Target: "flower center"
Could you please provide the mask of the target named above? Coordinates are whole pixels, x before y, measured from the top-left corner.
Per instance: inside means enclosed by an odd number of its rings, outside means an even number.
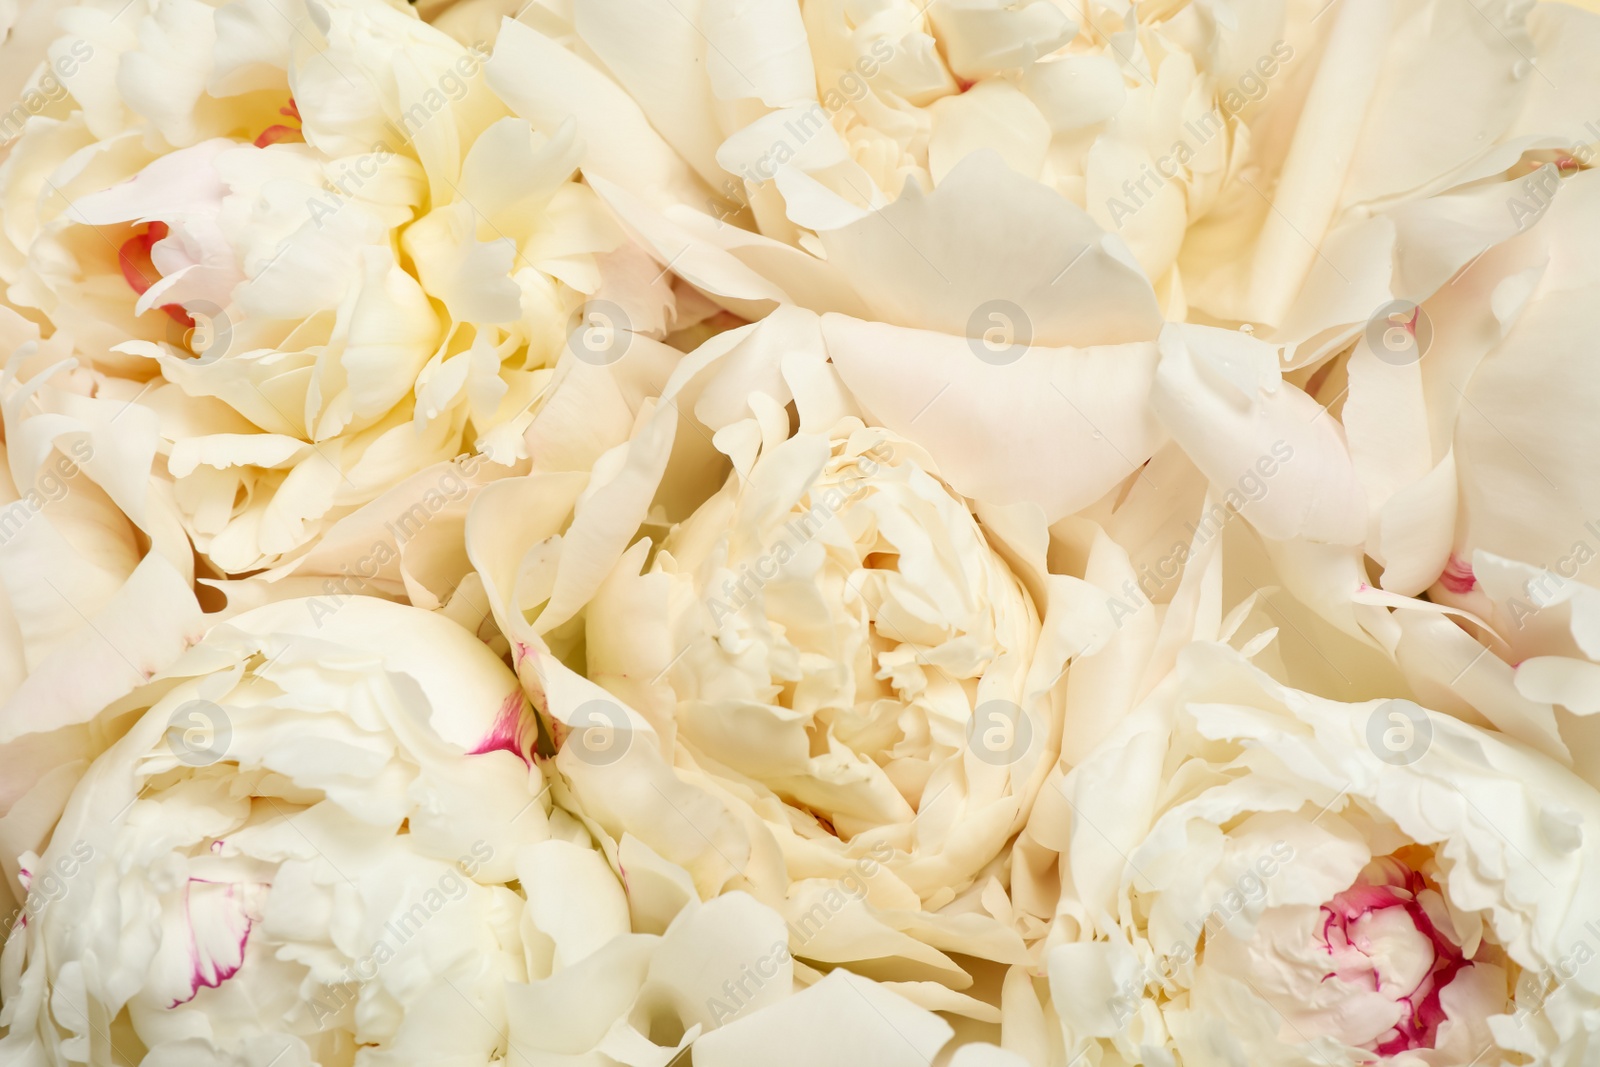
[[[1317,939],[1329,956],[1329,969],[1321,981],[1334,981],[1378,992],[1405,1008],[1393,1028],[1370,1044],[1371,1050],[1386,1056],[1418,1048],[1432,1048],[1445,1015],[1440,995],[1462,969],[1472,965],[1456,942],[1441,929],[1435,917],[1442,918],[1441,898],[1419,873],[1396,858],[1375,861],[1353,885],[1322,906],[1324,921]]]
[[[168,236],[169,228],[165,222],[153,221],[120,246],[118,254],[119,266],[126,281],[137,295],[142,296],[162,275],[152,262],[151,251],[154,245]],[[161,310],[186,329],[193,329],[195,322],[182,305],[174,304],[161,305]]]
[[[276,124],[266,127],[253,143],[257,148],[264,148],[273,144],[289,142],[304,143],[304,137],[301,129],[303,122],[296,103],[291,96],[286,107],[278,109],[280,114],[292,120],[296,125]]]

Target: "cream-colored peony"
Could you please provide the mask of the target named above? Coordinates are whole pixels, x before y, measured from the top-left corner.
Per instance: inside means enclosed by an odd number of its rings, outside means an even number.
[[[741,889],[784,915],[793,956],[813,966],[856,965],[921,1005],[994,1024],[998,1009],[973,990],[976,976],[1026,957],[1008,897],[1006,855],[1057,749],[1059,685],[1069,652],[1059,619],[1074,604],[1075,580],[1048,572],[1045,527],[1036,505],[972,513],[923,451],[865,421],[829,363],[816,317],[793,308],[707,343],[683,361],[632,437],[574,475],[535,474],[486,488],[469,519],[469,547],[528,689],[551,731],[563,802],[581,813],[625,871],[644,849],[688,870],[701,899]]]
[[[1592,147],[1600,90],[1585,61],[1600,19],[1566,4],[1506,5],[1479,13],[1439,0],[1394,5],[1293,2],[1219,14],[1204,5],[908,4],[833,5],[774,1],[753,6],[644,4],[623,18],[601,4],[575,3],[570,21],[544,6],[501,29],[488,77],[497,92],[530,121],[570,112],[584,141],[584,175],[656,260],[751,319],[785,302],[824,313],[831,354],[870,419],[925,448],[958,492],[992,504],[1041,503],[1052,522],[1096,503],[1173,437],[1198,454],[1242,450],[1206,420],[1237,401],[1238,382],[1206,370],[1171,385],[1196,411],[1148,405],[1151,364],[1164,319],[1245,332],[1251,367],[1266,353],[1279,365],[1278,409],[1308,406],[1282,397],[1296,391],[1336,405],[1344,380],[1340,356],[1392,300],[1424,300],[1519,228],[1510,206],[1531,158]],[[1358,519],[1349,460],[1326,417],[1307,432],[1323,440],[1304,461],[1330,473],[1334,491],[1288,524],[1347,545]]]
[[[1317,523],[1258,525],[1276,544],[1277,570],[1298,599],[1355,645],[1366,645],[1431,707],[1499,730],[1571,767],[1592,784],[1600,784],[1600,645],[1594,637],[1600,594],[1600,491],[1586,458],[1596,445],[1590,414],[1595,399],[1587,338],[1600,279],[1586,235],[1600,224],[1600,180],[1590,168],[1591,150],[1526,159],[1524,178],[1483,187],[1473,195],[1496,204],[1515,236],[1495,246],[1428,301],[1389,307],[1305,385],[1330,411],[1316,419],[1327,474],[1316,493],[1326,507]],[[1251,443],[1248,433],[1218,433],[1227,425],[1213,416],[1229,403],[1222,393],[1176,433],[1199,454],[1228,440],[1240,452]],[[1190,380],[1157,404],[1198,395]],[[1279,511],[1276,485],[1261,510]]]
[[[1559,156],[1528,174],[1507,196],[1506,211],[1519,217],[1521,235],[1485,255],[1460,281],[1419,309],[1432,343],[1412,361],[1395,362],[1360,351],[1350,359],[1351,394],[1342,413],[1357,461],[1382,507],[1372,515],[1369,554],[1383,562],[1382,588],[1463,609],[1465,627],[1490,651],[1455,683],[1469,702],[1480,703],[1485,689],[1500,689],[1532,741],[1572,755],[1589,781],[1600,783],[1600,736],[1587,717],[1600,710],[1594,614],[1600,599],[1600,485],[1586,459],[1597,443],[1591,415],[1596,394],[1588,341],[1600,276],[1588,235],[1600,221],[1600,177],[1593,152]],[[1481,650],[1438,616],[1421,610],[1403,613],[1415,661],[1440,658],[1453,679]]]
[[[152,489],[147,471],[159,447],[157,419],[145,408],[130,408],[125,397],[95,393],[93,374],[71,367],[67,334],[40,341],[36,326],[0,307],[0,349],[10,353],[0,374],[0,416],[6,435],[0,484],[0,705],[0,869],[15,877],[17,853],[42,847],[76,773],[65,769],[100,753],[109,741],[92,724],[103,709],[145,683],[200,637],[206,626],[194,588],[194,557],[175,508]]]
[[[787,419],[761,427],[764,439],[743,441],[748,469],[732,471],[722,490],[669,532],[646,566],[648,542],[631,552],[588,607],[588,676],[674,735],[684,766],[736,783],[735,796],[778,817],[772,829],[792,879],[835,876],[856,860],[895,850],[886,872],[931,910],[960,894],[1020,824],[1040,761],[1050,755],[1052,723],[1044,691],[1061,665],[1034,664],[1040,618],[1028,594],[969,511],[910,446],[849,416],[788,436]]]
[[[1173,264],[1188,221],[1209,211],[1234,165],[1244,108],[1261,98],[1297,52],[1281,38],[1283,14],[1264,11],[1225,31],[1203,8],[1182,5],[1149,11],[1035,1],[1010,6],[979,1],[927,6],[906,0],[860,6],[836,2],[766,3],[749,12],[709,3],[698,8],[695,27],[669,26],[665,7],[651,5],[641,21],[623,20],[599,4],[578,4],[574,21],[580,38],[634,96],[687,161],[719,193],[712,214],[742,213],[769,237],[804,243],[806,231],[838,230],[914,189],[930,193],[975,152],[992,151],[1017,173],[1040,182],[1084,210],[1106,231],[1121,231],[1148,277],[1161,281]],[[646,92],[645,87],[673,73],[678,88],[670,97]],[[642,51],[643,32],[664,33],[670,47]],[[699,58],[706,64],[700,78],[682,78]]]
[[[528,938],[569,936],[556,915],[526,918],[518,890],[589,839],[569,818],[550,815],[544,780],[520,746],[526,703],[510,671],[476,639],[438,615],[367,598],[318,626],[304,601],[286,601],[221,624],[143,691],[106,711],[103,726],[121,737],[81,773],[46,849],[21,856],[24,915],[11,931],[0,970],[5,1002],[0,1055],[7,1063],[286,1064],[489,1063],[505,1050],[505,983],[529,978]]]
[[[1047,343],[1066,343],[1056,319],[1068,305],[1080,321],[1068,330],[1140,329],[1156,306],[1170,319],[1251,325],[1284,343],[1323,342],[1393,298],[1421,299],[1503,234],[1503,211],[1458,197],[1513,167],[1524,152],[1591,143],[1599,89],[1585,59],[1596,16],[1562,4],[1507,4],[1478,12],[1439,0],[1342,4],[1295,0],[1221,12],[1210,5],[908,0],[673,4],[652,0],[624,11],[597,0],[578,0],[568,20],[541,8],[529,27],[506,23],[489,77],[508,101],[545,92],[552,81],[581,85],[567,102],[589,146],[585,173],[631,227],[689,280],[734,302],[781,301],[977,338],[989,327],[981,305],[1002,298],[1024,314],[1009,325]],[[1102,255],[1081,260],[1054,215],[1091,227]],[[1119,286],[1128,270],[1155,291],[1107,303],[1089,294]]]
[[[1266,633],[1239,652],[1221,643],[1196,642],[1179,654],[1176,669],[1097,748],[1042,793],[1029,830],[1060,854],[1061,892],[1040,964],[1048,973],[1049,1006],[1032,1009],[1060,1023],[1059,1039],[1037,1030],[1069,1058],[1085,1054],[1131,1064],[1462,1064],[1476,1062],[1578,1063],[1595,1041],[1600,969],[1592,965],[1600,922],[1600,795],[1568,771],[1528,747],[1400,698],[1345,704],[1283,685],[1247,660],[1272,636]],[[1231,636],[1238,612],[1221,629]]]
[[[689,874],[632,841],[619,877],[579,823],[549,802],[546,776],[528,763],[534,723],[512,673],[475,639],[439,615],[361,597],[327,620],[310,600],[285,601],[222,623],[145,689],[106,710],[95,728],[118,737],[90,765],[63,766],[17,806],[46,808],[65,778],[65,810],[45,847],[22,852],[9,887],[18,894],[0,967],[0,1058],[29,1067],[71,1063],[372,1065],[525,1063],[538,1067],[585,1062],[663,1067],[693,1045],[695,1062],[732,1067],[758,1055],[793,1064],[924,1063],[943,1048],[971,1067],[1019,1067],[888,985],[847,973],[827,976],[791,958],[784,917],[740,892],[700,904]]]
[[[186,0],[66,8],[49,58],[72,57],[63,96],[27,119],[0,172],[0,274],[8,300],[51,329],[67,329],[84,364],[131,385],[140,405],[159,415],[163,442],[159,467],[196,546],[217,570],[232,574],[295,561],[326,528],[395,484],[463,453],[478,452],[505,471],[527,458],[522,436],[588,297],[605,292],[577,339],[576,357],[604,361],[637,329],[661,328],[671,296],[657,269],[623,251],[621,235],[589,190],[570,180],[579,159],[571,123],[534,127],[510,114],[483,84],[483,47],[466,48],[399,7],[374,0],[294,0],[287,8],[261,0],[235,0],[215,7]]]

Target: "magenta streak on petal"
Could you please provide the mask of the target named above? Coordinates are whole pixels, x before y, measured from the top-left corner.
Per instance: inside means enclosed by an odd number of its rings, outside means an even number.
[[[198,882],[209,884],[219,884],[207,879],[190,878],[184,889],[184,917],[189,929],[189,953],[191,965],[191,991],[187,997],[180,997],[167,1006],[170,1010],[194,999],[201,987],[216,988],[237,973],[243,964],[246,946],[253,927],[253,920],[241,907],[240,912],[244,922],[244,929],[238,943],[238,963],[231,966],[216,966],[209,975],[201,965],[200,953],[192,916],[189,910],[189,885]],[[227,883],[227,896],[232,901],[235,891],[235,884]]]
[[[1476,580],[1471,564],[1452,554],[1439,578],[1439,583],[1452,593],[1463,594],[1470,592],[1475,588]]]
[[[1437,929],[1416,896],[1426,887],[1421,875],[1408,869],[1403,886],[1358,884],[1339,894],[1322,909],[1327,916],[1321,935],[1329,954],[1333,955],[1335,937],[1343,947],[1366,951],[1349,937],[1349,925],[1375,910],[1393,907],[1403,907],[1416,930],[1428,938],[1434,949],[1434,963],[1416,986],[1396,1002],[1404,1003],[1409,1011],[1395,1026],[1392,1036],[1372,1049],[1384,1057],[1413,1049],[1434,1047],[1438,1029],[1446,1017],[1441,1002],[1442,991],[1464,967],[1473,966],[1460,949]],[[1381,976],[1374,970],[1375,990],[1382,991]]]
[[[516,690],[509,694],[503,703],[489,732],[475,748],[469,751],[468,755],[477,755],[498,750],[510,751],[531,766],[527,757],[522,750],[521,739],[524,699],[521,690]]]

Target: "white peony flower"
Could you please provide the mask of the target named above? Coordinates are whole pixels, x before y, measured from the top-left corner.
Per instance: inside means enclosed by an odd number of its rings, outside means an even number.
[[[1591,636],[1600,580],[1600,491],[1584,459],[1593,446],[1586,318],[1600,285],[1584,236],[1600,223],[1600,184],[1579,151],[1525,162],[1526,177],[1480,189],[1517,234],[1490,249],[1428,301],[1392,307],[1369,324],[1348,354],[1331,361],[1307,385],[1331,410],[1314,421],[1327,439],[1318,449],[1325,472],[1316,491],[1326,517],[1314,524],[1254,523],[1271,538],[1334,541],[1351,547],[1331,552],[1290,544],[1276,550],[1279,569],[1297,597],[1340,630],[1377,651],[1430,706],[1497,729],[1572,767],[1590,783],[1600,784],[1600,739],[1591,715],[1600,708],[1599,646]],[[1203,411],[1180,435],[1186,442],[1217,441],[1220,422]],[[1295,502],[1275,488],[1262,510]],[[1576,13],[1559,16],[1576,33],[1586,26]],[[1338,447],[1335,426],[1349,444]]]
[[[1042,795],[1030,828],[1061,855],[1062,889],[1045,955],[1052,1007],[1070,1055],[1093,1045],[1126,1063],[1175,1064],[1461,1064],[1524,1056],[1534,1063],[1573,1063],[1594,1040],[1600,969],[1591,965],[1600,920],[1600,856],[1592,839],[1600,820],[1600,795],[1556,763],[1512,741],[1400,699],[1344,704],[1281,685],[1225,645],[1199,642],[1181,652],[1176,671],[1094,751]]]
[[[603,303],[605,341],[586,357],[604,360],[631,328],[659,329],[670,294],[656,269],[613,252],[623,240],[590,191],[569,180],[577,162],[571,124],[535,128],[509,114],[482,84],[483,47],[465,48],[403,10],[377,0],[297,1],[285,12],[259,0],[209,6],[184,0],[137,1],[113,19],[115,5],[69,8],[51,55],[88,53],[65,85],[71,96],[30,119],[0,172],[0,270],[10,302],[71,331],[84,360],[97,369],[146,383],[140,402],[162,417],[162,467],[195,545],[220,571],[235,573],[295,560],[328,525],[410,476],[474,449],[506,469],[527,456],[521,438],[586,297],[606,289],[629,306]]]
[[[1243,329],[1264,343],[1241,358],[1275,360],[1287,385],[1271,406],[1310,423],[1291,391],[1337,406],[1345,380],[1338,357],[1389,302],[1425,299],[1519,228],[1506,203],[1529,158],[1592,146],[1600,92],[1583,59],[1600,21],[1565,4],[1510,5],[1482,15],[1441,4],[1327,6],[1316,0],[1219,16],[1203,6],[1140,8],[970,4],[796,5],[776,0],[745,10],[707,3],[685,13],[651,3],[621,19],[602,4],[576,3],[570,21],[542,6],[528,24],[505,23],[487,76],[498,93],[533,122],[570,112],[584,141],[584,175],[655,258],[748,318],[789,302],[825,314],[831,353],[868,416],[934,454],[954,488],[985,503],[1041,502],[1052,521],[1089,506],[1150,459],[1169,434],[1194,452],[1210,477],[1222,453],[1260,450],[1211,424],[1239,384],[1211,371],[1172,375],[1177,402],[1148,405],[1150,364],[1163,319]],[[1351,544],[1361,508],[1338,431],[1326,417],[1307,432],[1305,484],[1327,475],[1334,489],[1318,504],[1309,488],[1267,535]],[[1052,459],[1034,465],[1006,461],[1018,448]]]
[[[1595,16],[1560,4],[1515,4],[1475,13],[1441,2],[1329,6],[1316,0],[1218,12],[1203,3],[1141,6],[976,0],[928,5],[913,2],[700,4],[687,11],[653,0],[621,12],[601,2],[578,0],[568,19],[541,9],[535,29],[507,22],[489,79],[523,114],[555,78],[576,87],[566,102],[586,141],[585,173],[631,228],[687,279],[739,307],[778,301],[976,338],[989,326],[981,307],[1002,298],[1022,314],[1011,325],[1048,344],[1081,343],[1109,326],[1148,338],[1150,317],[1252,325],[1284,344],[1312,343],[1306,360],[1390,298],[1421,299],[1505,233],[1500,207],[1458,199],[1532,151],[1589,143],[1600,92],[1584,62]],[[1068,240],[1061,219],[1093,233],[1093,241]],[[1056,319],[1070,306],[1076,323],[1063,329]]]
[[[564,803],[580,813],[629,871],[629,849],[644,848],[689,871],[702,900],[740,889],[784,915],[794,956],[819,964],[861,964],[916,1003],[994,1024],[996,1007],[964,992],[975,980],[958,955],[1013,964],[1025,957],[1006,891],[1007,842],[1021,827],[1057,744],[1057,689],[1069,652],[1056,615],[1072,609],[1075,580],[1048,573],[1045,528],[1033,506],[973,515],[921,450],[865,423],[824,356],[816,317],[792,309],[709,342],[683,361],[635,435],[577,475],[534,474],[486,488],[469,519],[469,547],[536,706],[548,718]]]
[[[115,713],[132,725],[78,780],[47,849],[21,857],[27,912],[10,936],[0,969],[5,999],[0,1055],[7,1063],[142,1062],[147,1064],[490,1063],[504,1050],[505,982],[528,979],[522,897],[509,884],[532,877],[562,830],[548,819],[542,779],[521,748],[526,701],[509,670],[477,640],[440,616],[368,598],[318,628],[301,600],[272,605],[216,627],[172,668]],[[587,840],[567,819],[567,837]]]
[[[1588,357],[1600,221],[1600,14],[1585,5],[1296,0],[1241,6],[1029,0],[422,0],[0,0],[0,635],[1,1063],[272,1067],[335,1065],[1098,1067],[1584,1065],[1600,1031],[1600,516]]]
[[[70,368],[70,339],[63,331],[41,342],[36,327],[0,307],[0,349],[11,353],[0,376],[0,414],[6,431],[0,492],[0,657],[0,869],[14,879],[17,853],[41,848],[81,767],[110,742],[94,724],[100,713],[165,668],[203,633],[206,624],[194,588],[194,556],[174,508],[152,490],[147,471],[160,442],[154,414],[129,405],[134,391],[96,390],[93,376]]]
[[[1034,663],[1040,618],[1029,596],[972,516],[907,445],[850,417],[787,437],[746,440],[748,471],[735,470],[721,491],[672,529],[640,575],[645,545],[629,554],[587,609],[588,676],[674,735],[683,766],[735,782],[746,803],[785,812],[772,826],[792,879],[835,876],[854,860],[892,848],[886,872],[934,907],[964,889],[1022,821],[1040,758],[1049,761],[1052,726],[1045,690],[1062,666]]]
[[[908,186],[931,192],[972,152],[993,151],[1012,168],[1084,208],[1104,230],[1122,230],[1146,275],[1160,281],[1174,262],[1188,219],[1202,217],[1215,201],[1229,171],[1238,115],[1296,56],[1269,16],[1254,18],[1224,37],[1195,6],[1139,12],[1053,3],[921,5],[906,1],[859,8],[844,4],[769,4],[742,26],[726,10],[708,7],[700,13],[710,97],[739,102],[709,139],[694,138],[683,121],[670,126],[685,157],[736,210],[746,206],[763,232],[789,240],[803,229],[835,229],[901,196]],[[674,33],[676,49],[636,58],[628,39],[636,32],[595,5],[578,5],[575,22],[581,37],[656,117],[665,105],[638,92],[655,69],[682,68],[695,48],[691,36]]]
[[[1089,213],[1105,230],[1123,230],[1146,275],[1160,282],[1172,266],[1189,220],[1205,216],[1242,160],[1249,133],[1243,119],[1298,55],[1283,35],[1283,13],[1266,10],[1223,31],[1215,17],[1192,5],[1136,12],[1107,6],[1078,7],[1044,0],[1008,7],[987,3],[926,6],[906,1],[868,5],[767,3],[747,12],[710,4],[675,22],[664,5],[648,5],[629,21],[597,4],[576,4],[572,22],[578,38],[624,87],[718,198],[706,204],[714,216],[745,212],[762,232],[783,241],[804,243],[805,231],[838,230],[914,189],[930,193],[975,152],[987,151]]]

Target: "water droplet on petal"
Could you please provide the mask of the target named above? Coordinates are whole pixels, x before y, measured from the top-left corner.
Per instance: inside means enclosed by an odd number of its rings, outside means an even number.
[[[1513,77],[1519,79],[1525,77],[1529,72],[1531,68],[1530,62],[1525,59],[1521,59],[1514,64],[1511,72]]]

